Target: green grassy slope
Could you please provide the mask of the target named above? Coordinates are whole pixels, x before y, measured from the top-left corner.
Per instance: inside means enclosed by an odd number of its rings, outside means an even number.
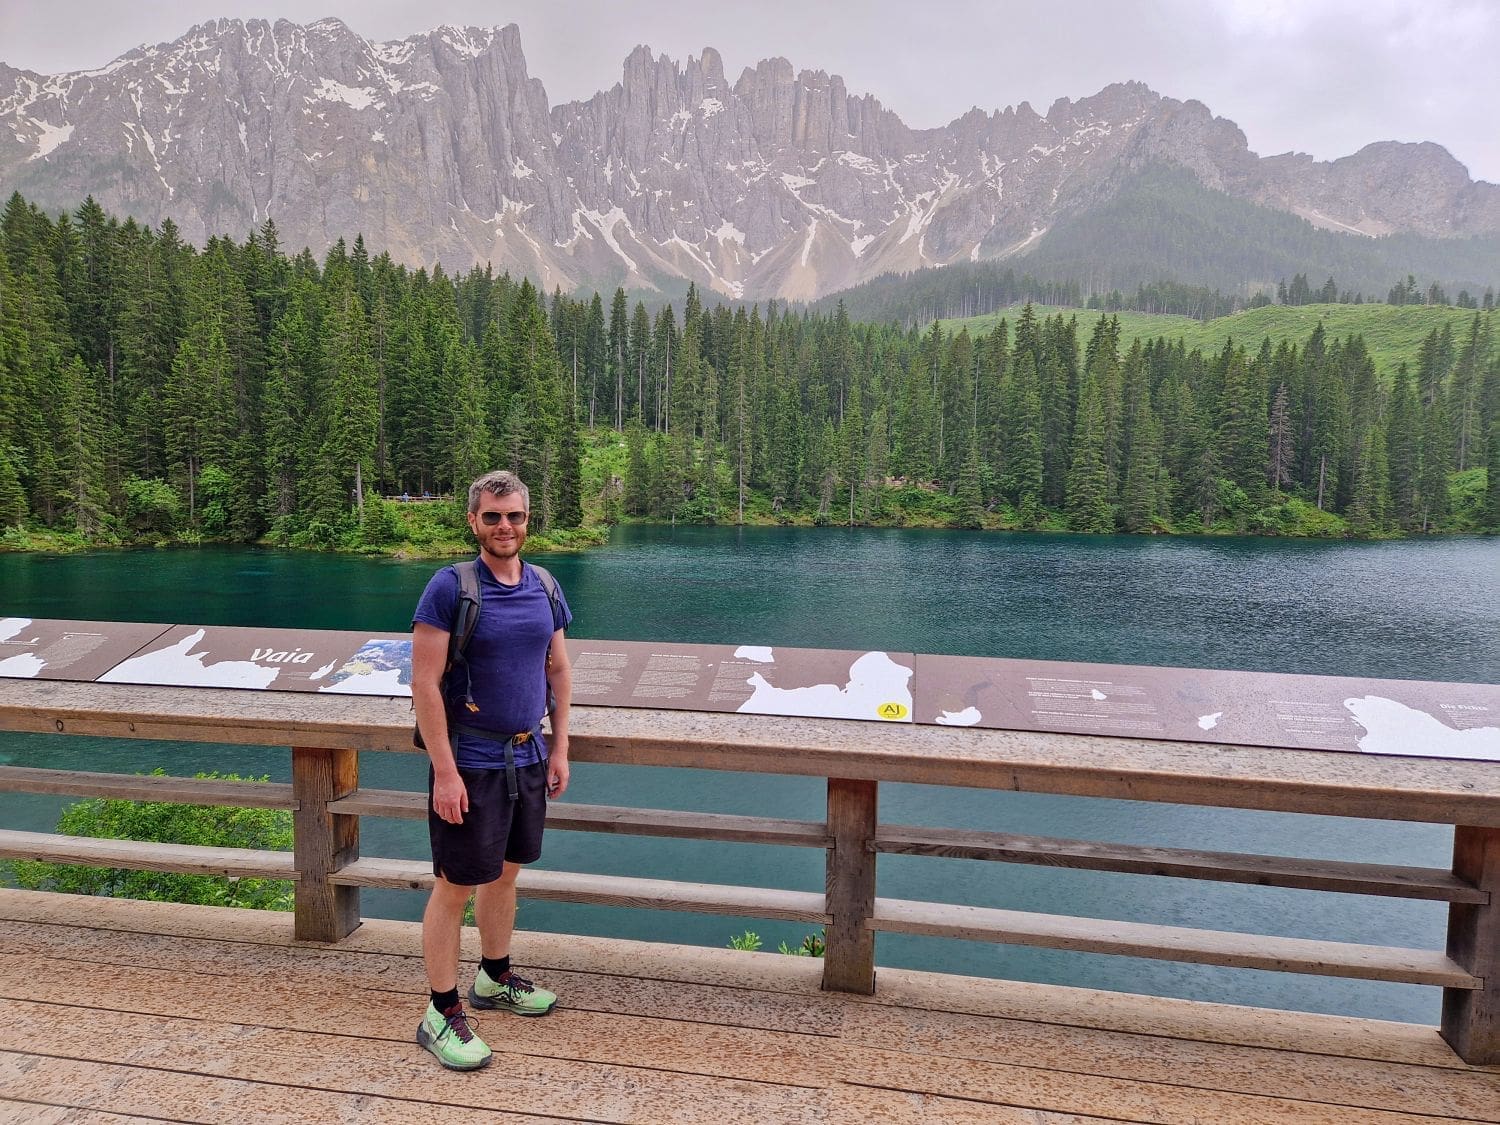
[[[1403,360],[1414,367],[1423,337],[1448,322],[1457,341],[1462,339],[1476,312],[1441,306],[1412,306],[1322,304],[1293,307],[1267,306],[1204,322],[1187,317],[1126,312],[1118,312],[1125,347],[1133,339],[1164,336],[1173,341],[1181,338],[1189,350],[1219,351],[1229,338],[1242,343],[1253,353],[1268,335],[1274,346],[1284,338],[1300,345],[1321,321],[1329,338],[1362,335],[1381,374],[1392,374]],[[988,316],[942,321],[945,330],[955,332],[966,326],[971,335],[991,331],[1003,316],[1012,326],[1022,310],[1014,307]],[[1059,314],[1078,317],[1081,342],[1086,341],[1100,317],[1108,314],[1092,310],[1033,306],[1038,318]]]

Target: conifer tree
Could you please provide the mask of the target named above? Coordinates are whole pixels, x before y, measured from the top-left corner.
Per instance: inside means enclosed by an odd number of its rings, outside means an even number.
[[[1096,376],[1087,380],[1079,405],[1076,428],[1072,445],[1072,460],[1067,481],[1067,503],[1069,526],[1076,531],[1104,533],[1114,530],[1114,522],[1110,507],[1105,443],[1104,390]]]
[[[587,381],[587,404],[586,419],[588,427],[593,428],[601,405],[600,398],[606,387],[605,381],[608,376],[608,345],[602,301],[597,290],[593,295],[583,327],[582,351],[583,365]]]
[[[166,463],[178,491],[188,498],[188,519],[197,521],[199,508],[197,489],[202,471],[211,465],[222,469],[229,460],[235,423],[230,356],[217,319],[194,321],[189,334],[183,338],[162,393]]]
[[[560,528],[575,528],[582,525],[584,516],[582,504],[581,479],[582,445],[579,426],[571,411],[565,407],[559,444],[559,466],[556,508],[554,514],[554,524]]]
[[[477,362],[469,345],[453,335],[448,341],[444,367],[451,375],[455,389],[450,404],[449,437],[452,461],[450,475],[455,492],[467,482],[474,480],[488,469],[492,440],[486,423],[485,392]]]
[[[1012,378],[1007,381],[1002,416],[1003,447],[1005,468],[1002,477],[1002,490],[1017,506],[1033,513],[1040,510],[1043,487],[1043,431],[1040,393],[1034,359],[1028,352],[1018,355],[1012,367]]]
[[[335,272],[323,332],[323,384],[324,404],[323,441],[310,497],[316,517],[331,525],[343,519],[352,506],[362,507],[364,482],[374,480],[374,458],[377,439],[377,416],[374,368],[368,350],[368,328],[351,272],[344,268]]]
[[[653,416],[647,409],[647,374],[652,355],[652,330],[650,318],[643,302],[637,301],[631,317],[625,376],[627,407],[626,416],[633,414],[648,426],[653,425]]]
[[[268,522],[283,521],[297,513],[299,484],[311,460],[306,444],[304,427],[308,409],[308,372],[312,351],[307,324],[300,303],[294,303],[276,323],[268,351],[269,372],[263,403],[263,418],[265,434],[263,476],[266,483],[266,493],[261,507]]]
[[[1422,421],[1416,393],[1406,363],[1401,363],[1397,370],[1391,396],[1386,437],[1387,446],[1388,486],[1393,521],[1400,530],[1414,530],[1419,524],[1419,489],[1421,466]]]
[[[1136,400],[1134,416],[1131,421],[1131,442],[1123,489],[1121,518],[1124,530],[1137,533],[1151,530],[1156,519],[1159,487],[1157,478],[1160,470],[1159,437],[1157,421],[1153,416],[1148,398],[1142,395]]]
[[[868,451],[867,436],[863,414],[863,398],[857,379],[850,383],[842,424],[839,429],[838,444],[839,456],[838,475],[841,490],[848,496],[848,522],[850,526],[865,520],[863,500],[868,478],[867,455]]]
[[[957,488],[960,526],[976,530],[983,526],[984,504],[981,484],[980,461],[976,443],[971,443],[969,452],[964,461]]]
[[[1486,469],[1486,487],[1482,509],[1481,524],[1482,529],[1492,532],[1500,532],[1500,420],[1491,424],[1488,434]]]
[[[1248,363],[1243,350],[1237,350],[1229,359],[1224,373],[1222,414],[1217,436],[1219,459],[1226,476],[1245,491],[1252,504],[1258,503],[1268,478],[1267,453],[1269,446],[1267,416],[1259,375],[1255,365]]]
[[[28,512],[26,498],[7,446],[0,444],[0,530],[13,526],[20,526],[25,522]]]
[[[94,378],[77,355],[59,365],[50,396],[51,406],[52,440],[56,458],[57,505],[70,519],[81,534],[91,537],[99,535],[107,516],[108,496],[105,488],[100,405]]]
[[[650,500],[650,483],[648,479],[646,449],[646,431],[639,418],[632,418],[626,426],[627,459],[624,484],[625,488],[624,499],[625,511],[631,515],[643,515],[648,512]]]
[[[615,430],[620,432],[624,428],[625,386],[631,375],[628,363],[629,341],[629,328],[626,296],[623,288],[617,288],[612,298],[607,342],[608,362],[612,390],[609,414],[612,418]]]
[[[1449,513],[1448,474],[1451,470],[1452,458],[1451,444],[1452,436],[1445,403],[1440,390],[1426,411],[1423,422],[1420,476],[1418,482],[1418,504],[1417,523],[1419,529],[1423,534],[1437,530]]]
[[[1366,535],[1383,527],[1385,519],[1385,482],[1386,478],[1385,435],[1378,426],[1367,431],[1362,437],[1353,461],[1353,495],[1348,511],[1349,528],[1357,535]]]

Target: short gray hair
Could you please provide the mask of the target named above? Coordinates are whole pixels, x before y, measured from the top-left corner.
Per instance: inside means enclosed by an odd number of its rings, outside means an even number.
[[[472,514],[477,513],[482,495],[486,493],[499,497],[515,494],[519,494],[526,509],[529,513],[529,491],[527,487],[516,474],[505,470],[495,470],[480,476],[468,488],[468,512]]]

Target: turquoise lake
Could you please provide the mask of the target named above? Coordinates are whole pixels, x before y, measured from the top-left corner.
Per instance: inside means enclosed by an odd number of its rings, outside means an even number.
[[[618,530],[609,546],[578,555],[540,557],[565,586],[580,637],[919,652],[1495,683],[1500,680],[1500,540],[1476,538],[1390,543],[1069,536],[873,530],[632,527]],[[234,548],[53,555],[0,554],[0,615],[384,631],[405,628],[425,579],[438,564]],[[956,860],[885,856],[879,862],[880,895],[1391,945],[1442,947],[1446,906]],[[882,785],[882,820],[1078,838],[1447,867],[1452,833],[1437,826],[914,786]],[[881,934],[876,957],[883,964],[1432,1023],[1440,1010],[1438,990]],[[822,889],[822,854],[799,849],[557,833],[550,834],[541,866],[614,874]],[[575,769],[571,800],[815,819],[823,814],[823,783],[800,778],[588,765]],[[288,777],[286,750],[0,734],[0,760],[23,765],[130,772],[161,766],[178,775],[207,769]],[[520,925],[531,928],[719,945],[746,928],[757,930],[768,947],[799,942],[807,926],[548,903],[522,903]],[[362,849],[366,854],[423,858],[426,827],[414,822],[366,820]],[[371,787],[422,787],[426,760],[415,754],[367,754],[361,777]],[[49,831],[64,800],[0,794],[0,825]],[[416,893],[365,891],[365,914],[415,919],[422,905]]]

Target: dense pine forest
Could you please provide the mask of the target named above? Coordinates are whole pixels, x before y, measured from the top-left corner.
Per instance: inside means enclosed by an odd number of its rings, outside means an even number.
[[[1500,367],[1492,311],[1477,309],[1463,331],[1434,330],[1413,363],[1382,379],[1359,336],[1229,345],[1208,355],[1168,340],[1122,340],[1118,319],[1104,316],[1084,340],[1074,317],[1024,311],[981,334],[853,322],[842,304],[825,313],[704,305],[696,291],[653,312],[621,291],[580,300],[476,268],[460,275],[409,269],[341,241],[322,259],[284,251],[271,221],[245,239],[187,246],[169,220],[156,230],[106,215],[92,200],[55,220],[14,195],[0,217],[0,525],[7,545],[209,539],[385,549],[461,539],[457,504],[403,504],[401,497],[447,496],[485,468],[512,467],[532,485],[535,530],[566,543],[573,528],[634,517],[662,520],[909,524],[1143,532],[1200,531],[1361,536],[1500,529]]]

